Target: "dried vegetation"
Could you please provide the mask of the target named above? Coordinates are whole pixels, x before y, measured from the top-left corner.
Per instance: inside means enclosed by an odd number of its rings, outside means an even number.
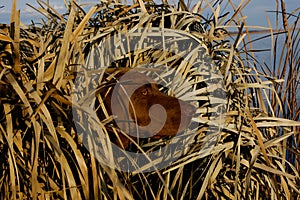
[[[270,66],[255,60],[255,51],[251,45],[252,34],[242,14],[243,7],[247,5],[243,0],[237,8],[230,0],[226,6],[223,1],[215,1],[215,4],[200,1],[190,9],[182,2],[175,6],[139,0],[132,5],[102,1],[86,10],[74,1],[64,1],[68,12],[62,15],[43,1],[39,1],[40,7],[36,9],[46,17],[44,21],[26,26],[20,22],[20,13],[13,6],[10,25],[1,25],[0,36],[0,181],[0,199],[209,199],[299,199],[300,195],[299,106],[299,95],[296,91],[299,86],[299,8],[290,14],[285,11],[284,1],[280,1],[277,7],[277,19],[281,18],[284,23],[278,20],[276,30],[283,26],[282,31],[270,31],[264,36],[273,38],[273,48],[274,61]],[[169,85],[173,80],[169,79],[168,70],[174,69],[182,74],[174,91],[167,91],[187,101],[205,101],[209,99],[210,103],[199,104],[198,117],[193,119],[200,124],[196,129],[190,130],[189,138],[195,141],[182,150],[183,154],[176,162],[164,168],[145,173],[117,171],[98,161],[84,145],[83,140],[87,139],[88,149],[94,149],[99,141],[97,137],[90,137],[82,119],[73,120],[73,113],[90,113],[78,104],[74,105],[73,90],[78,73],[89,71],[83,67],[90,52],[100,45],[107,37],[123,31],[133,31],[139,28],[158,30],[167,29],[165,39],[174,37],[173,44],[180,50],[175,54],[169,54],[159,49],[149,50],[151,42],[138,51],[127,52],[124,56],[117,48],[99,55],[101,65],[106,66],[114,58],[113,68],[134,68],[141,65],[154,64],[152,70],[157,66],[165,66],[162,79]],[[224,112],[224,127],[214,124],[219,130],[217,140],[211,151],[203,151],[203,145],[210,126],[217,116],[211,114],[219,109],[221,100],[208,95],[217,92],[220,88],[224,88],[226,105]],[[103,134],[110,132],[113,125],[111,116],[105,115],[105,108],[101,103],[103,96],[98,94],[97,98],[104,113],[100,128]],[[111,87],[104,69],[93,72],[104,76],[98,76],[99,88]],[[143,153],[157,149],[164,145],[170,137],[148,144],[147,148],[139,149]],[[185,38],[193,38],[201,48],[180,48]],[[221,6],[229,7],[233,12],[221,14]],[[109,147],[102,154],[108,157],[115,156]],[[286,42],[280,46],[279,37],[283,37]],[[178,59],[178,55],[187,55],[186,60]],[[187,94],[179,93],[189,87]],[[152,37],[154,32],[144,32]],[[89,93],[80,98],[88,98]],[[160,40],[166,44],[171,41]],[[199,51],[203,56],[200,60]]]

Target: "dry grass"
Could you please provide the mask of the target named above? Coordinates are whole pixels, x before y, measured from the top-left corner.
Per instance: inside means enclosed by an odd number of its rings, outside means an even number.
[[[238,8],[228,1],[234,13],[223,16],[220,12],[219,0],[212,4],[207,1],[198,3],[190,10],[181,2],[177,8],[167,4],[157,5],[150,1],[140,1],[130,6],[119,3],[102,3],[92,7],[87,13],[76,2],[65,2],[69,11],[63,16],[40,0],[39,12],[48,17],[42,24],[26,26],[20,23],[19,11],[12,9],[10,26],[2,26],[0,32],[0,113],[0,199],[206,199],[300,199],[299,120],[299,98],[295,92],[299,84],[299,9],[290,15],[277,7],[278,17],[283,17],[283,26],[279,25],[274,29],[279,31],[282,26],[285,32],[278,34],[270,33],[270,37],[274,38],[274,61],[271,66],[265,66],[255,60],[255,51],[244,44],[251,40],[251,34],[241,13],[247,2],[242,1]],[[165,168],[146,173],[130,172],[122,172],[108,167],[97,160],[85,147],[83,143],[87,140],[88,148],[96,150],[98,138],[85,133],[95,129],[103,133],[111,132],[106,125],[113,119],[107,115],[97,124],[101,127],[84,126],[82,118],[72,119],[74,110],[83,116],[87,110],[72,101],[76,74],[90,70],[82,67],[89,51],[103,42],[107,36],[126,30],[132,30],[137,27],[163,27],[178,31],[176,42],[190,37],[195,39],[202,48],[183,50],[179,53],[186,54],[190,53],[189,62],[195,64],[191,67],[175,55],[166,55],[161,50],[137,52],[131,52],[114,63],[115,67],[134,68],[141,64],[153,64],[168,66],[163,73],[168,81],[168,70],[173,69],[180,71],[183,75],[179,81],[178,90],[171,91],[181,98],[188,101],[211,99],[210,105],[206,104],[198,108],[198,117],[193,120],[200,123],[196,131],[191,130],[189,137],[195,141],[183,150],[183,155],[171,165]],[[208,127],[215,118],[209,114],[220,106],[219,101],[208,96],[206,91],[199,89],[205,83],[211,93],[218,92],[222,81],[226,94],[225,127],[218,134],[218,140],[212,151],[203,152],[203,146]],[[165,140],[148,144],[147,148],[137,150],[144,152],[163,147]],[[101,87],[111,87],[105,76],[98,78]],[[101,55],[104,60],[121,54],[117,51]],[[102,154],[108,158],[113,158],[114,154],[108,146]],[[199,64],[198,52],[205,49],[204,64]],[[185,88],[187,82],[194,87],[187,92],[193,96],[180,94]],[[286,37],[285,45],[279,49],[279,35]],[[237,33],[229,35],[226,29],[233,26],[237,28]],[[211,16],[205,19],[201,14],[207,9],[211,12]],[[89,98],[92,91],[81,98]],[[100,101],[104,96],[98,95],[96,99]],[[212,60],[216,66],[208,65]],[[285,8],[282,0],[280,8]],[[99,109],[105,111],[103,104]],[[97,75],[105,72],[100,70]]]

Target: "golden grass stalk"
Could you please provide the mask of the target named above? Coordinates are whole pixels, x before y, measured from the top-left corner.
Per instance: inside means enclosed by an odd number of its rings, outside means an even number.
[[[151,1],[138,1],[133,5],[101,1],[86,13],[82,7],[75,2],[65,2],[68,10],[66,14],[62,15],[43,1],[38,1],[42,8],[36,9],[48,18],[40,27],[33,25],[20,29],[18,12],[13,6],[10,26],[2,25],[0,32],[0,111],[3,117],[0,118],[0,199],[21,199],[25,198],[44,199],[190,199],[298,199],[300,195],[299,160],[293,160],[290,156],[299,156],[299,109],[294,91],[298,84],[299,64],[299,36],[297,32],[298,16],[292,26],[288,22],[283,0],[281,0],[285,34],[287,43],[282,49],[278,64],[274,59],[273,67],[266,68],[255,59],[255,50],[244,45],[251,40],[252,33],[248,29],[242,10],[248,2],[242,1],[236,8],[231,1],[224,6],[230,6],[235,13],[222,15],[221,11],[222,1],[215,1],[215,5],[207,1],[198,3],[189,11],[182,0],[177,8],[167,3],[158,5]],[[99,143],[104,146],[103,156],[113,160],[114,155],[110,145],[101,136],[93,137],[87,133],[95,129],[104,136],[119,131],[117,126],[108,127],[112,120],[101,101],[103,97],[99,91],[103,88],[113,87],[109,82],[114,76],[104,77],[104,71],[88,71],[82,66],[90,50],[97,47],[110,35],[126,30],[134,30],[138,27],[173,29],[175,47],[188,38],[194,38],[206,53],[206,57],[199,59],[198,48],[177,52],[178,55],[169,55],[160,50],[151,51],[151,42],[143,49],[125,54],[118,51],[107,52],[99,55],[102,66],[111,57],[117,58],[116,67],[131,68],[154,61],[155,66],[171,66],[183,75],[169,80],[170,70],[165,70],[161,77],[168,85],[177,84],[172,91],[168,91],[187,101],[200,101],[211,100],[211,105],[205,104],[197,109],[199,116],[192,119],[200,125],[186,138],[194,141],[191,145],[179,151],[183,155],[168,167],[145,173],[139,173],[140,168],[133,172],[122,172],[109,167],[97,160],[93,153],[97,151]],[[84,119],[74,120],[72,107],[80,116],[91,111],[72,101],[76,74],[86,71],[86,76],[96,73],[101,74],[98,88],[81,97],[87,101],[95,93],[99,102],[99,109],[103,111],[105,118],[94,126],[84,126]],[[218,134],[218,140],[211,152],[203,150],[209,125],[215,123],[210,115],[219,109],[218,105],[224,100],[207,95],[207,91],[217,92],[219,88],[223,81],[226,98],[225,125]],[[136,150],[144,154],[163,147],[169,139],[149,142],[141,146],[137,145]],[[177,56],[188,54],[189,63],[199,63],[204,60],[204,64],[197,64],[198,68],[188,65],[186,61],[180,61]],[[213,61],[215,65],[208,70],[205,59]],[[234,35],[226,30],[235,26],[237,30]],[[209,9],[211,14],[208,18],[203,15],[205,9]],[[207,87],[199,87],[203,82],[208,83]],[[90,120],[96,120],[95,115],[90,114]],[[277,48],[273,54],[278,57]],[[273,38],[280,36],[270,33]],[[89,145],[87,151],[84,141]],[[142,167],[150,168],[151,164]],[[160,163],[160,159],[152,162]],[[164,45],[169,41],[163,40]]]

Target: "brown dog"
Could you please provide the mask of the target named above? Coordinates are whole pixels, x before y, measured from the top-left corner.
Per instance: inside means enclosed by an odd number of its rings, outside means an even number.
[[[173,136],[184,130],[189,126],[191,119],[195,112],[195,107],[188,103],[160,92],[158,84],[151,78],[137,71],[132,70],[125,73],[123,71],[116,76],[120,76],[116,84],[108,94],[104,101],[106,105],[109,114],[112,114],[118,127],[124,132],[134,138],[146,138],[150,137],[158,139],[165,136]],[[128,137],[121,134],[118,135],[121,141],[116,143],[120,146],[127,147],[129,143]]]

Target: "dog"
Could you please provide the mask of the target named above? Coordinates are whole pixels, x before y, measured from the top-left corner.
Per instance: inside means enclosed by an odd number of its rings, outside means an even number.
[[[138,71],[134,70],[128,71],[120,71],[115,73],[114,77],[116,81],[115,85],[105,94],[104,101],[108,114],[114,116],[114,120],[121,132],[125,133],[128,135],[118,134],[118,140],[114,142],[120,147],[127,148],[130,143],[130,137],[136,140],[138,138],[148,138],[159,139],[168,136],[174,136],[178,133],[188,128],[192,118],[196,111],[194,106],[175,97],[169,96],[160,91],[159,86],[153,79]]]

